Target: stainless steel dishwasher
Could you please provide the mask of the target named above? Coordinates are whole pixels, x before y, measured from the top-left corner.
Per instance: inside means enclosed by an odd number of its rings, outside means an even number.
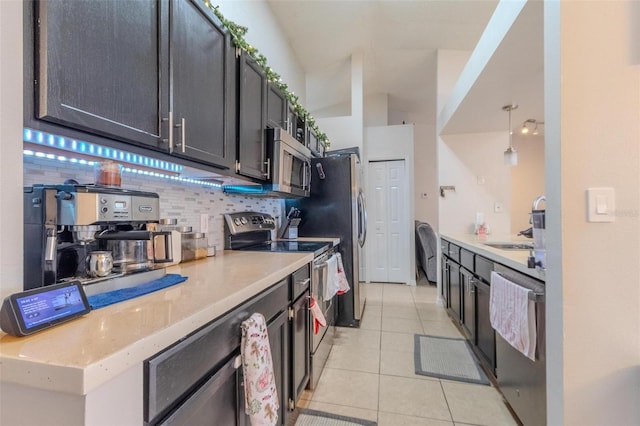
[[[500,274],[506,279],[531,290],[529,299],[535,301],[536,330],[537,334],[535,362],[514,348],[496,332],[496,376],[501,391],[513,409],[524,425],[546,425],[546,365],[545,342],[546,338],[545,315],[545,288],[544,283],[529,276],[495,263],[494,271]]]

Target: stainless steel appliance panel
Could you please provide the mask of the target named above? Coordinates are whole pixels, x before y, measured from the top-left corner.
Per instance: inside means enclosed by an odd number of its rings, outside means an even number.
[[[312,166],[311,194],[309,198],[286,200],[286,209],[293,207],[300,209],[302,220],[298,228],[299,237],[340,237],[340,249],[346,275],[352,290],[338,297],[336,325],[347,326],[359,326],[366,299],[363,286],[359,278],[359,262],[360,242],[364,245],[366,214],[364,210],[364,200],[359,185],[359,162],[355,154],[344,155],[313,159]]]

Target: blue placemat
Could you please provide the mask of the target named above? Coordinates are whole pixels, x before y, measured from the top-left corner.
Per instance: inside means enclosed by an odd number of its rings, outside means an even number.
[[[159,290],[185,281],[189,278],[178,274],[167,274],[162,278],[143,284],[134,287],[121,289],[86,297],[92,309],[96,309],[110,305],[119,302],[130,299]]]

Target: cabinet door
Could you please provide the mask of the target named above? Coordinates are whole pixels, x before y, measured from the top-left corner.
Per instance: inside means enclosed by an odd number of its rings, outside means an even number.
[[[444,300],[444,308],[450,308],[449,299],[450,301],[449,292],[449,279],[448,275],[449,271],[449,266],[447,257],[443,255],[441,258],[441,279],[442,283],[441,288],[441,295]]]
[[[288,311],[286,310],[268,324],[268,332],[275,378],[280,405],[278,416],[278,425],[285,425],[288,416],[289,386],[289,369],[288,365],[289,357]]]
[[[197,425],[216,424],[234,426],[243,426],[249,424],[244,408],[244,397],[241,370],[236,367],[234,356],[210,378],[176,410],[158,424],[163,425]]]
[[[231,167],[234,161],[234,142],[228,133],[226,106],[229,96],[235,96],[233,89],[228,83],[228,76],[233,67],[229,64],[231,47],[229,35],[224,31],[211,11],[199,2],[190,0],[173,0],[171,4],[171,49],[172,101],[172,150],[174,154],[205,163],[223,167]]]
[[[287,129],[287,116],[286,112],[287,106],[287,100],[285,96],[278,87],[271,83],[268,84],[267,103],[267,125],[271,128],[280,128]]]
[[[477,347],[482,356],[480,358],[483,363],[495,374],[496,360],[496,342],[495,331],[491,325],[489,309],[490,301],[490,286],[480,280],[474,279],[473,284],[476,289],[477,305]]]
[[[463,331],[464,331],[469,341],[474,345],[476,344],[476,291],[472,281],[473,277],[471,273],[462,267],[460,274],[461,281],[462,309],[463,313],[462,318]]]
[[[168,94],[160,88],[168,87],[168,73],[160,72],[167,64],[162,29],[166,24],[167,15],[164,1],[104,0],[100,1],[41,1],[36,3],[36,57],[37,61],[36,82],[36,118],[132,143],[138,143],[157,148],[167,148],[161,137],[161,116],[168,111]]]
[[[265,135],[266,121],[266,113],[265,109],[266,99],[266,79],[263,69],[244,51],[240,54],[239,65],[239,116],[238,165],[237,169],[238,174],[261,180],[267,180],[266,153]]]
[[[290,335],[291,339],[291,381],[292,385],[291,392],[291,396],[294,408],[303,390],[305,389],[310,377],[310,347],[311,325],[309,309],[309,291],[307,290],[292,306],[291,331]]]
[[[453,314],[454,319],[455,319],[459,322],[461,319],[461,291],[460,268],[458,264],[450,261],[449,264],[449,285],[450,305],[450,309]]]

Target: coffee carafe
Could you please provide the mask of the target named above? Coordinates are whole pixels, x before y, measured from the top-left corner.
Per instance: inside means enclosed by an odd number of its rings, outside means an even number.
[[[24,188],[23,196],[24,210],[24,290],[45,286],[67,280],[79,280],[85,284],[98,280],[104,280],[120,275],[154,268],[156,263],[160,264],[171,256],[170,252],[161,259],[154,256],[154,241],[158,238],[171,238],[164,235],[155,235],[146,230],[146,225],[159,221],[159,198],[157,194],[95,185],[81,185],[71,183],[59,185],[36,185]],[[116,245],[120,248],[124,246],[125,250],[116,251]],[[138,246],[132,250],[125,246]]]

